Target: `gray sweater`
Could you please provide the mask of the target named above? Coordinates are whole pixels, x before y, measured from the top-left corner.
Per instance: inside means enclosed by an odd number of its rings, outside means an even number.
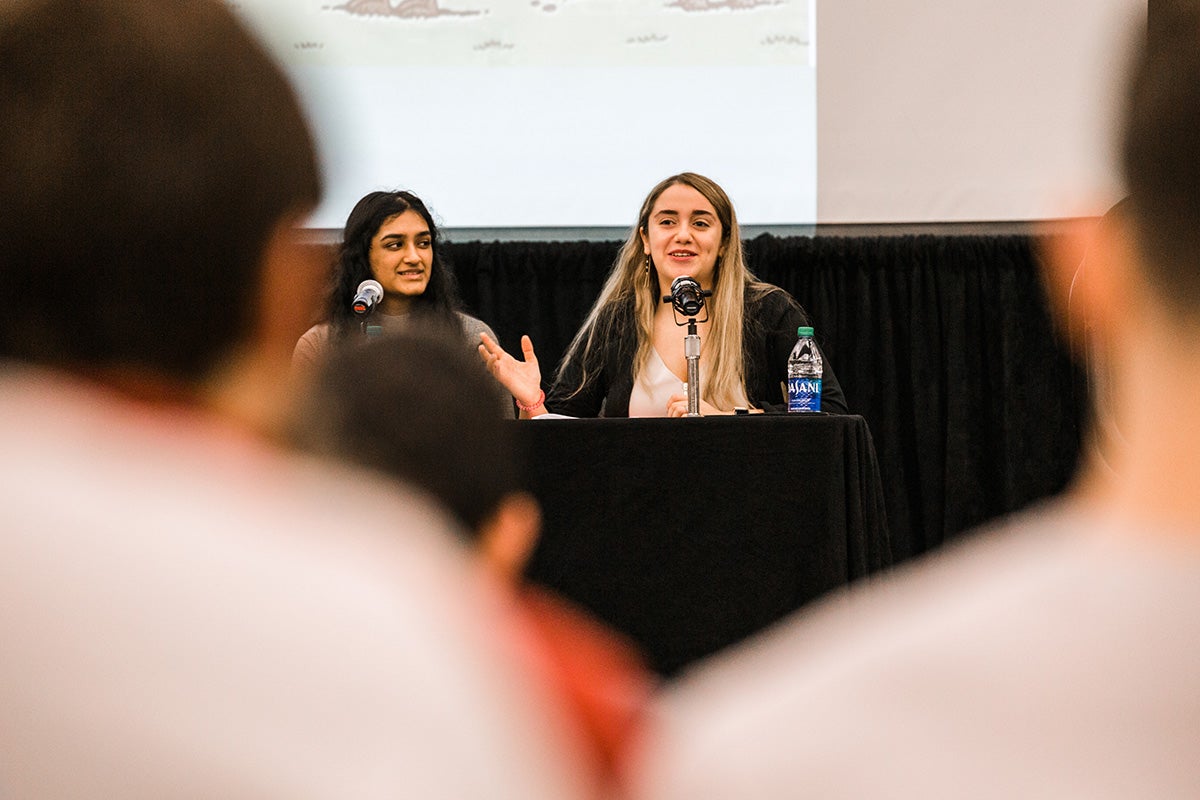
[[[304,333],[296,343],[292,358],[292,370],[298,373],[309,373],[320,364],[333,348],[332,329],[329,323],[318,323]],[[465,344],[474,350],[480,342],[480,334],[485,333],[494,341],[499,341],[491,328],[481,320],[460,312],[458,314],[462,326]],[[372,318],[372,323],[378,323],[385,334],[402,331],[409,323],[411,315],[397,315],[375,314]],[[504,418],[515,418],[515,408],[507,391],[502,389],[501,394],[503,402],[496,412]]]

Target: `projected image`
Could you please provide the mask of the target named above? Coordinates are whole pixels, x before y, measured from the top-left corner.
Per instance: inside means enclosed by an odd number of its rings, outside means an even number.
[[[442,16],[469,16],[481,14],[480,10],[459,10],[440,7],[437,0],[403,0],[397,4],[393,4],[387,0],[351,0],[346,3],[332,8],[360,16],[388,16],[406,18],[426,18]]]
[[[621,63],[644,65],[745,65],[804,64],[809,56],[809,0],[453,0],[239,0],[230,3],[257,25],[287,61],[341,65],[372,63],[399,65],[586,65]]]
[[[731,193],[744,224],[810,224],[816,216],[816,71],[811,20],[816,0],[227,0],[266,42],[287,69],[311,115],[326,179],[325,195],[309,226],[337,230],[359,197],[375,189],[410,188],[427,200],[448,228],[624,227],[640,199],[662,177],[687,170],[709,175]]]

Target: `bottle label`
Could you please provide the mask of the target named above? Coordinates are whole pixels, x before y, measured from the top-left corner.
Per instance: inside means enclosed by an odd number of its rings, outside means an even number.
[[[820,412],[822,379],[818,378],[789,378],[787,382],[788,390],[788,413]]]

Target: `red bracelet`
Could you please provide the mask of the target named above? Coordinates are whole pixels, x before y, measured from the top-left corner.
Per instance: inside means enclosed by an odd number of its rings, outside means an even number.
[[[545,398],[545,394],[543,390],[540,390],[537,400],[531,405],[527,406],[521,403],[521,401],[514,398],[515,403],[519,409],[526,412],[530,412],[542,405],[543,405]]]

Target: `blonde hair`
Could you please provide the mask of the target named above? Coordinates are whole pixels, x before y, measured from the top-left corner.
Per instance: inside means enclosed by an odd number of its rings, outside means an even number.
[[[637,350],[631,367],[633,377],[641,373],[651,353],[654,314],[661,301],[657,270],[651,261],[648,268],[642,239],[655,203],[665,190],[679,183],[693,188],[711,203],[721,224],[722,238],[709,305],[711,322],[704,346],[706,368],[701,375],[701,397],[713,406],[726,411],[748,404],[743,347],[744,301],[748,290],[757,296],[776,289],[757,280],[745,265],[740,233],[733,205],[724,190],[709,178],[690,172],[668,177],[655,186],[643,202],[636,224],[620,251],[597,300],[570,345],[557,374],[561,377],[570,361],[579,361],[582,378],[572,394],[578,393],[590,380],[589,369],[597,345],[622,335],[621,326],[633,324],[636,331]]]

